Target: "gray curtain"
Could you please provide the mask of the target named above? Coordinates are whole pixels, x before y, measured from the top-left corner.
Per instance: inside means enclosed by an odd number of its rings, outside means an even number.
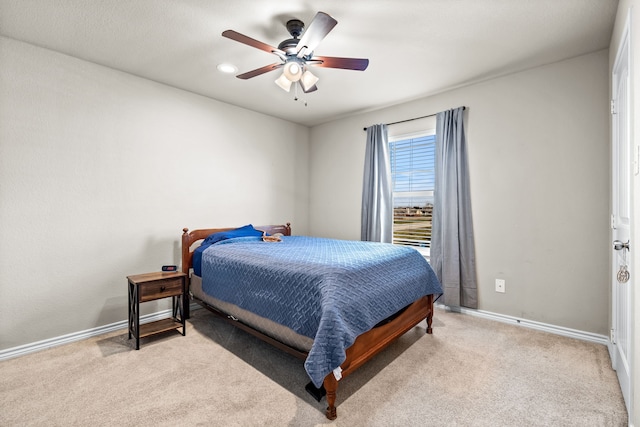
[[[366,143],[362,201],[361,240],[388,243],[392,243],[392,224],[393,218],[392,195],[389,152],[387,126],[383,124],[368,126]]]
[[[464,107],[437,113],[436,133],[435,191],[430,262],[444,289],[444,304],[448,306],[462,306],[477,309],[477,287],[474,236],[472,223],[469,180],[466,143],[463,120]]]

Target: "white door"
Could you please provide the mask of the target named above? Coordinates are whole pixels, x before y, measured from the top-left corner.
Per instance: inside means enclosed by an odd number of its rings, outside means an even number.
[[[635,248],[630,240],[632,155],[631,150],[629,111],[630,92],[629,73],[629,34],[627,25],[613,68],[612,135],[613,150],[612,155],[612,303],[612,335],[613,345],[612,364],[617,373],[627,409],[631,418],[630,407],[632,393],[631,372],[632,349],[631,344],[632,329],[630,305],[631,301],[631,288],[634,278],[631,268],[631,258]]]

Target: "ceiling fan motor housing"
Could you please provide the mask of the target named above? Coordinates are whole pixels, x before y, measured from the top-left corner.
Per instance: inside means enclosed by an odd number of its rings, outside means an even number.
[[[278,45],[278,49],[282,50],[283,51],[288,55],[296,55],[297,51],[297,49],[296,48],[300,40],[295,38],[293,39],[289,39],[285,40]]]

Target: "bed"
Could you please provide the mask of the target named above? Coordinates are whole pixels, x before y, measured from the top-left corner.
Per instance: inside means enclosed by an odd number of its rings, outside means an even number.
[[[400,336],[426,319],[426,333],[432,333],[432,325],[434,296],[443,292],[428,262],[414,249],[379,243],[317,238],[291,235],[291,225],[252,226],[190,230],[182,229],[182,269],[188,278],[189,293],[196,302],[227,321],[253,335],[305,361],[305,369],[311,380],[307,388],[318,400],[325,394],[327,401],[326,417],[332,420],[337,417],[336,400],[338,381],[347,376]]]

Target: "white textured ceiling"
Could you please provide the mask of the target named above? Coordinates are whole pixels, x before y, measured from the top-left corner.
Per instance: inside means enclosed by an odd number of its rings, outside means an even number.
[[[318,124],[341,116],[404,102],[477,81],[608,48],[618,0],[327,0],[314,2],[294,0],[0,0],[0,34],[245,108],[306,125]],[[279,61],[276,56],[222,37],[221,32],[229,28],[273,46],[290,37],[284,25],[291,18],[301,19],[308,25],[318,10],[328,13],[339,23],[317,47],[315,55],[370,58],[369,68],[365,72],[315,67],[312,71],[320,78],[318,91],[301,96],[299,102],[274,84],[280,71],[273,71],[249,80],[242,80],[217,72],[216,65],[225,62],[234,63],[241,73]]]

